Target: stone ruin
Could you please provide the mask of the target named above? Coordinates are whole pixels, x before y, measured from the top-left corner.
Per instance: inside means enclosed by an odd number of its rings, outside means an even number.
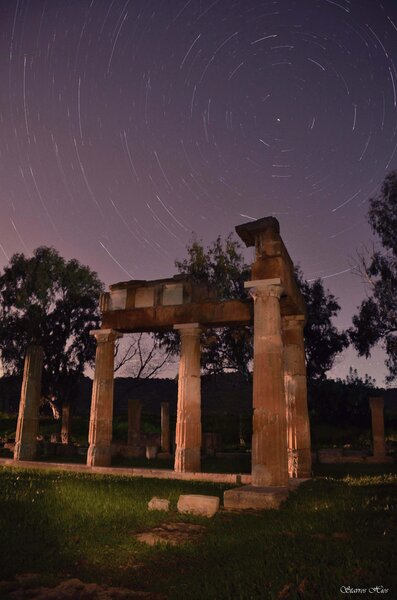
[[[96,338],[97,345],[89,430],[88,466],[110,466],[111,457],[113,405],[114,349],[115,341],[125,333],[177,330],[181,338],[174,471],[187,473],[200,471],[201,434],[200,333],[207,327],[254,325],[252,485],[225,491],[224,505],[230,508],[263,508],[277,506],[287,496],[290,478],[308,478],[311,473],[310,431],[307,404],[306,371],[303,330],[305,322],[305,302],[295,280],[293,263],[280,236],[278,221],[273,216],[236,226],[236,231],[247,247],[255,247],[255,258],[251,270],[251,280],[244,284],[251,292],[248,300],[218,300],[214,291],[204,284],[196,284],[184,276],[152,281],[131,281],[114,284],[101,298],[102,327],[90,333]],[[37,426],[42,354],[39,348],[31,347],[26,358],[14,459],[29,460],[34,455]],[[163,439],[164,452],[169,452],[170,440]]]

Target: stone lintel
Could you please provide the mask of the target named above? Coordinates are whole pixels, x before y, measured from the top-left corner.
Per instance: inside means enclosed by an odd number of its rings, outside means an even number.
[[[278,509],[283,501],[287,498],[289,491],[287,487],[272,487],[270,486],[264,487],[249,485],[224,491],[224,508],[227,510],[257,510]]]
[[[198,323],[182,323],[180,324],[174,324],[173,329],[175,330],[179,330],[182,332],[189,330],[196,330],[201,329],[201,325]]]

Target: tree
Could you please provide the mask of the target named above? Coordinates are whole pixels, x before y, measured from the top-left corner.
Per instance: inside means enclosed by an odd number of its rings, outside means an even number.
[[[341,426],[362,426],[369,427],[370,423],[370,413],[368,397],[379,393],[376,387],[376,381],[366,373],[363,379],[358,374],[357,370],[350,367],[349,372],[345,379],[330,380],[326,379],[317,382],[316,385],[311,387],[312,415],[319,422]]]
[[[32,258],[28,258],[23,254],[14,254],[0,277],[0,349],[3,368],[6,374],[16,374],[22,372],[24,358],[27,346],[32,343],[42,346],[44,353],[43,386],[43,397],[53,408],[57,412],[64,402],[69,402],[75,391],[76,385],[87,364],[92,364],[95,356],[95,341],[88,333],[99,326],[99,315],[98,302],[103,286],[96,273],[74,259],[66,262],[54,248],[40,247],[34,251]]]
[[[383,346],[387,354],[386,364],[390,372],[386,379],[390,382],[397,378],[397,233],[397,171],[388,174],[382,185],[380,194],[369,201],[368,221],[374,234],[378,237],[383,248],[379,249],[374,248],[372,254],[359,254],[357,270],[366,285],[368,297],[361,303],[358,314],[353,317],[353,328],[349,331],[351,339],[360,356],[369,357],[372,348],[379,343]]]
[[[135,333],[116,341],[115,350],[115,364],[114,373],[123,370],[125,376],[132,377],[137,384],[140,380],[152,378],[160,373],[171,361],[171,352],[162,352],[158,342],[153,334],[147,333]]]
[[[175,261],[175,265],[180,273],[190,278],[194,282],[200,283],[205,282],[215,289],[219,300],[247,298],[247,293],[244,287],[244,282],[250,278],[250,270],[243,257],[240,244],[230,235],[223,241],[220,236],[206,249],[196,238],[187,248],[187,258],[181,261]],[[201,336],[202,349],[201,362],[204,372],[208,374],[217,374],[230,371],[237,371],[249,378],[249,364],[252,358],[252,327],[227,327],[225,328],[209,328]],[[162,347],[174,354],[179,354],[179,335],[175,331],[156,335]]]
[[[317,279],[312,282],[306,281],[299,266],[295,271],[298,285],[307,305],[307,320],[304,331],[308,381],[316,381],[324,379],[328,370],[333,366],[336,356],[348,346],[348,335],[344,332],[339,332],[332,322],[332,318],[338,315],[340,307],[335,297],[325,289],[321,279]]]
[[[196,281],[205,281],[216,289],[220,299],[247,299],[247,292],[244,288],[244,281],[250,279],[250,267],[245,263],[240,243],[230,235],[223,241],[220,236],[207,249],[195,239],[187,248],[187,258],[182,261],[176,261],[176,266],[180,272]],[[334,296],[325,291],[321,279],[310,283],[304,280],[301,270],[297,269],[296,274],[298,284],[308,305],[308,319],[305,329],[306,351],[309,378],[321,379],[332,366],[336,356],[340,352],[349,344],[345,332],[340,333],[332,323],[332,318],[337,315],[340,308]],[[202,335],[202,366],[205,373],[215,374],[227,371],[239,371],[248,377],[250,364],[253,354],[253,340],[251,327],[213,328]],[[162,343],[176,354],[178,350],[176,334],[162,335]]]

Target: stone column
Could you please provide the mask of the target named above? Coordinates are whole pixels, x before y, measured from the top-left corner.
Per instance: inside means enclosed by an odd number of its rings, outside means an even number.
[[[169,406],[169,402],[162,402],[161,405],[161,449],[163,453],[170,453],[170,425]]]
[[[14,460],[31,460],[35,457],[37,445],[37,439],[39,422],[38,417],[39,406],[41,395],[41,382],[43,362],[43,349],[37,345],[32,345],[28,347],[25,358],[24,369],[20,400],[14,452]]]
[[[282,336],[280,302],[282,288],[279,279],[272,279],[246,282],[245,286],[254,288],[253,294],[254,300],[254,360],[253,383],[253,425],[252,448],[252,485],[264,487],[271,486],[287,488],[289,479],[288,474],[286,408],[284,389],[283,345]]]
[[[68,402],[62,406],[62,413],[61,436],[61,440],[62,444],[71,444],[71,431],[72,415],[72,411],[71,404]]]
[[[92,393],[91,408],[89,430],[89,447],[87,457],[87,466],[109,466],[111,461],[111,450],[113,407],[114,358],[114,350],[115,340],[123,335],[111,329],[104,329],[89,332],[96,338],[97,342],[95,365],[95,372]]]
[[[287,410],[288,468],[290,477],[306,478],[311,476],[311,456],[310,427],[307,402],[307,385],[303,330],[305,322],[304,316],[287,316],[283,318],[284,356],[284,382]]]
[[[196,323],[177,325],[173,327],[179,331],[181,338],[181,350],[178,383],[178,398],[176,432],[176,445],[174,470],[178,472],[195,472],[200,471],[201,425],[201,392],[200,369],[200,335],[201,331],[200,326]]]
[[[128,399],[128,444],[132,446],[136,447],[140,446],[141,428],[141,422],[142,404],[139,399]]]
[[[384,401],[383,397],[371,397],[369,401],[371,411],[372,423],[373,449],[373,454],[375,458],[384,458],[386,455],[386,450],[384,428]]]

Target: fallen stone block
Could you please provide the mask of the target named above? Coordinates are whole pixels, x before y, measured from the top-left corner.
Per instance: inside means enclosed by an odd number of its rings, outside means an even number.
[[[278,509],[283,501],[288,497],[288,489],[283,487],[263,487],[248,485],[224,491],[224,506],[226,510],[255,510]]]
[[[213,517],[219,509],[219,497],[215,496],[199,495],[180,495],[177,505],[177,508],[180,513],[185,513],[208,517]]]
[[[170,504],[169,500],[157,497],[153,497],[149,502],[148,505],[148,509],[151,510],[169,511]]]

